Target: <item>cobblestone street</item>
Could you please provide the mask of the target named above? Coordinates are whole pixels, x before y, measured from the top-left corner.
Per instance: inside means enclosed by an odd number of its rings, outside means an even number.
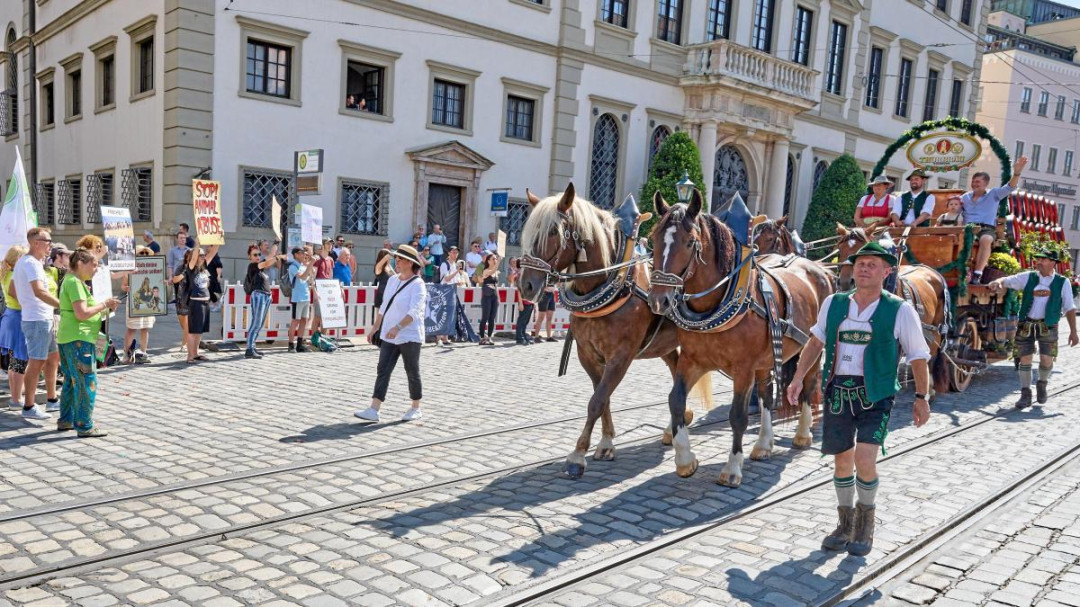
[[[589,461],[584,479],[570,480],[562,474],[563,460],[579,434],[591,387],[575,362],[565,378],[555,378],[561,342],[521,346],[424,348],[425,418],[415,423],[396,421],[407,405],[403,376],[393,381],[381,425],[354,424],[353,410],[366,404],[374,374],[376,350],[357,346],[332,355],[275,352],[258,362],[233,352],[209,353],[212,363],[189,367],[173,353],[158,354],[153,365],[114,368],[101,373],[96,419],[111,435],[98,441],[80,440],[9,413],[0,415],[0,598],[2,604],[106,606],[116,604],[209,605],[265,604],[338,605],[542,604],[563,605],[804,605],[823,600],[918,543],[933,530],[1073,446],[1080,413],[1073,408],[1080,353],[1063,347],[1047,406],[1013,412],[1015,377],[1010,363],[994,365],[964,393],[941,395],[930,422],[918,430],[910,423],[910,389],[899,397],[883,462],[876,549],[864,559],[823,553],[818,546],[836,518],[829,462],[815,449],[792,449],[795,422],[780,422],[771,460],[746,462],[742,487],[730,490],[714,483],[731,447],[727,419],[730,383],[715,378],[716,410],[698,410],[690,437],[702,468],[689,480],[676,477],[671,449],[660,446],[670,375],[661,361],[639,361],[613,398],[617,453],[615,462]],[[1076,604],[1080,539],[1077,464],[1066,463],[923,561],[862,596],[861,604]]]

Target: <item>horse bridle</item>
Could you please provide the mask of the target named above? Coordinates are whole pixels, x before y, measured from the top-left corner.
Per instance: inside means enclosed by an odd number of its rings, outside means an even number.
[[[553,268],[558,258],[571,242],[577,261],[587,261],[579,233],[573,228],[571,214],[559,211],[563,235],[558,250],[547,260],[529,255],[521,255],[518,268],[534,270],[543,273],[545,277],[545,287],[554,286],[561,282],[605,274],[646,261],[648,257],[632,257],[629,261],[623,262],[584,272],[574,273],[562,273]]]
[[[692,237],[691,244],[692,251],[691,258],[686,267],[681,274],[674,274],[658,269],[654,269],[650,276],[650,281],[653,286],[660,286],[671,287],[679,294],[684,290],[686,281],[690,280],[693,276],[695,271],[695,262],[705,265],[702,256],[702,252],[703,246],[700,238],[696,235]]]

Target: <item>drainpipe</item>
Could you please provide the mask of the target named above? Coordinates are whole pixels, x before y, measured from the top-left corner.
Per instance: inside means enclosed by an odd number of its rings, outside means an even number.
[[[28,35],[29,39],[28,54],[29,83],[30,125],[29,142],[30,152],[30,173],[28,186],[32,192],[38,181],[38,156],[37,152],[38,114],[36,72],[36,48],[33,37],[36,32],[36,0],[26,0],[29,6],[28,15]]]

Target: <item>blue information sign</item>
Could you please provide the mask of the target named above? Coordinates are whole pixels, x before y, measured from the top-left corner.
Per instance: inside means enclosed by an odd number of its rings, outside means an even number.
[[[491,195],[491,213],[506,213],[508,210],[508,191],[494,191]]]

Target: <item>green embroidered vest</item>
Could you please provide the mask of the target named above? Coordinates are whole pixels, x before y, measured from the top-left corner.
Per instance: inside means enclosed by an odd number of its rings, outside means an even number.
[[[1057,325],[1061,316],[1061,292],[1066,279],[1060,275],[1055,275],[1050,284],[1051,293],[1048,299],[1045,311],[1044,321],[1046,325],[1051,327]],[[1021,319],[1027,319],[1033,303],[1035,290],[1039,282],[1039,275],[1038,271],[1032,271],[1023,290],[1020,313]]]
[[[914,214],[916,218],[921,214],[929,196],[928,192],[924,191],[916,197],[912,197],[911,192],[904,192],[901,198],[901,209],[900,220],[904,221],[914,202]],[[913,227],[928,227],[931,225],[929,219]]]
[[[863,331],[840,331],[839,327],[848,315],[850,298],[854,291],[834,294],[826,321],[825,364],[822,380],[823,392],[835,373],[837,340],[849,343],[867,343],[864,353],[864,380],[869,401],[875,402],[896,394],[900,389],[897,374],[899,358],[899,344],[894,335],[896,317],[903,300],[883,290],[877,307],[870,320],[872,331],[868,338]]]

